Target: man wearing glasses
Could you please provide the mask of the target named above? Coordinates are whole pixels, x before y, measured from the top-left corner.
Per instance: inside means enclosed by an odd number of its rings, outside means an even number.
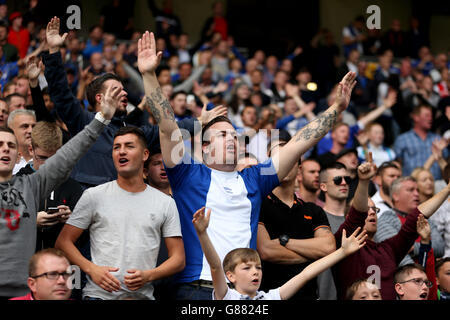
[[[432,282],[428,280],[425,270],[421,265],[417,264],[409,264],[399,268],[396,272],[394,277],[395,289],[397,296],[399,300],[428,300],[429,291],[433,284]]]
[[[70,265],[68,260],[61,250],[50,248],[38,252],[31,257],[29,264],[29,276],[27,282],[30,291],[27,295],[10,299],[11,300],[68,300],[71,294],[71,290],[68,286],[68,281],[72,274],[71,272],[68,272]]]
[[[365,246],[358,252],[343,260],[333,268],[333,274],[339,300],[344,299],[347,288],[357,279],[366,278],[374,281],[381,290],[383,300],[395,300],[396,296],[394,285],[394,275],[400,262],[408,252],[418,237],[417,228],[417,220],[420,215],[428,219],[450,194],[450,184],[430,199],[416,207],[407,217],[399,232],[387,239],[379,243],[372,241],[377,230],[377,213],[379,209],[375,207],[373,202],[368,196],[368,189],[369,181],[376,173],[376,167],[373,163],[370,152],[368,162],[358,166],[359,183],[350,209],[347,214],[344,222],[335,234],[336,246],[340,247],[340,241],[344,228],[347,234],[362,226],[367,232],[368,237]]]

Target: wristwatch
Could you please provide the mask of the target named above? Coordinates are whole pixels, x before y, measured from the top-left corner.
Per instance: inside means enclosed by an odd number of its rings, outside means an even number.
[[[290,238],[288,238],[290,237],[286,235],[282,235],[279,237],[279,241],[282,246],[285,246],[288,242]]]

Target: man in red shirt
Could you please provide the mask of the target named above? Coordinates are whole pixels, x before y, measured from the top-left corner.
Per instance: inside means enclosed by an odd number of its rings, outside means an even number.
[[[30,42],[30,38],[29,31],[25,28],[22,27],[23,18],[20,12],[13,12],[9,17],[11,28],[10,26],[8,37],[7,39],[9,43],[13,45],[17,48],[19,53],[19,56],[22,60],[27,54],[28,49]]]
[[[343,260],[332,269],[337,291],[338,299],[345,299],[345,293],[348,287],[356,280],[366,278],[373,279],[381,290],[383,300],[395,300],[396,296],[394,288],[394,274],[400,262],[405,256],[417,238],[417,219],[421,213],[427,219],[434,213],[450,194],[450,184],[430,199],[420,205],[411,213],[407,217],[398,234],[379,243],[374,242],[373,238],[377,230],[377,209],[368,196],[368,185],[370,180],[376,173],[376,167],[373,163],[370,153],[369,162],[362,164],[358,168],[359,183],[354,197],[352,206],[346,217],[345,221],[335,234],[336,246],[339,247],[343,229],[351,233],[358,227],[364,227],[368,235],[366,245],[359,251]]]

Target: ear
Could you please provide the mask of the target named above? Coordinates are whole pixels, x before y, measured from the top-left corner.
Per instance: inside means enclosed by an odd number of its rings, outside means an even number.
[[[30,145],[32,144],[28,145],[28,150],[31,156],[33,157],[34,155],[34,153],[32,145]]]
[[[33,294],[33,296],[36,296],[37,288],[36,283],[36,279],[29,277],[28,276],[27,283],[27,284],[30,290]]]
[[[436,276],[435,280],[436,278],[436,283],[438,287],[440,284],[438,277]]]
[[[149,156],[149,151],[148,149],[144,149],[143,156],[143,160],[144,162],[148,160]]]
[[[327,188],[326,183],[320,183],[319,188],[320,186],[320,190],[324,191],[322,192],[327,192]]]
[[[235,280],[234,273],[230,271],[227,271],[225,274],[228,280],[234,285]]]
[[[396,283],[394,287],[394,288],[396,292],[400,297],[404,295],[404,291],[401,284],[397,283]]]
[[[392,201],[394,202],[398,202],[399,198],[397,194],[395,193],[393,193],[392,196]]]
[[[98,105],[100,105],[102,100],[102,93],[97,93],[95,96],[95,100]]]
[[[381,181],[381,176],[377,175],[376,175],[373,180],[377,185],[381,186],[382,182]]]

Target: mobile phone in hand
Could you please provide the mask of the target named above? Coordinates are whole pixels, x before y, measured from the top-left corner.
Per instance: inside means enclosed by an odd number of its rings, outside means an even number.
[[[59,208],[55,207],[50,207],[45,211],[49,214],[53,214],[59,212]]]

